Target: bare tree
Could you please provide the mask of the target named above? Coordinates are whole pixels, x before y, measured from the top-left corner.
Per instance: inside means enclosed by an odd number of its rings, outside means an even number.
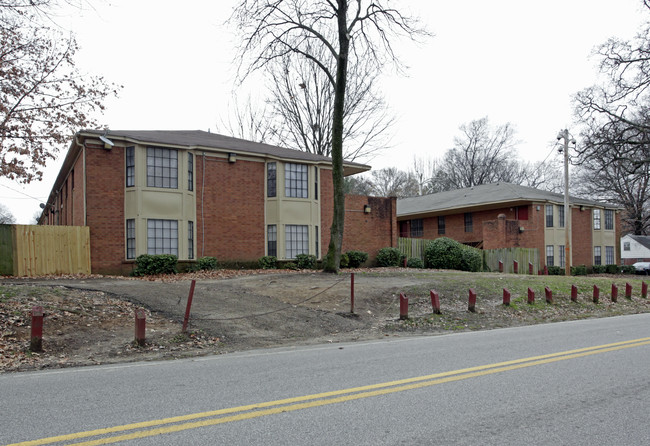
[[[308,2],[301,0],[244,0],[235,9],[232,18],[241,34],[242,42],[240,53],[244,64],[243,77],[252,71],[265,67],[268,63],[290,55],[309,61],[317,66],[327,78],[333,93],[331,146],[334,206],[328,251],[324,264],[324,271],[338,272],[344,228],[343,148],[345,104],[348,93],[348,79],[349,67],[363,60],[374,70],[379,71],[388,63],[396,63],[398,59],[391,45],[391,39],[397,35],[415,36],[427,34],[412,18],[402,15],[398,10],[385,6],[385,1],[353,0],[316,0]],[[245,57],[252,55],[252,60],[248,64]]]
[[[42,16],[55,1],[14,0],[0,3],[0,113],[0,176],[26,183],[42,177],[42,171],[48,160],[55,158],[57,147],[67,142],[71,135],[80,128],[96,126],[96,122],[89,116],[94,112],[104,110],[103,101],[109,94],[117,94],[118,87],[106,83],[103,78],[83,75],[75,67],[74,57],[78,47],[73,36],[64,36],[62,32],[43,25]]]
[[[15,224],[16,220],[14,216],[8,208],[4,205],[0,204],[0,224]]]
[[[394,167],[390,167],[371,172],[374,195],[378,196],[403,198],[418,195],[418,184],[417,179],[408,172],[402,171]]]
[[[233,94],[231,104],[228,108],[228,117],[224,119],[222,118],[217,125],[217,130],[228,134],[235,137],[262,143],[278,143],[278,128],[266,103],[261,107],[254,104],[249,95],[243,105],[236,96]]]
[[[650,157],[650,144],[641,143],[649,139],[649,135],[638,130],[647,124],[640,123],[635,129],[620,121],[613,121],[604,126],[595,120],[592,124],[581,132],[581,146],[585,146],[582,152],[590,154],[581,158],[577,178],[576,187],[578,193],[589,198],[610,201],[621,205],[626,209],[623,218],[625,230],[637,235],[646,235],[650,229],[650,163],[639,164],[637,160]]]
[[[344,191],[346,195],[351,194],[362,195],[366,195],[366,196],[374,194],[374,186],[371,180],[362,175],[356,175],[354,176],[349,176],[344,178]]]
[[[457,189],[500,181],[508,171],[509,161],[515,156],[514,151],[516,142],[514,138],[515,134],[514,130],[509,123],[495,127],[490,126],[488,118],[485,117],[460,126],[462,134],[454,139],[454,147],[446,152],[442,160],[441,169],[443,173],[439,176],[438,181],[443,181],[443,190]]]
[[[272,86],[270,104],[278,121],[282,123],[278,137],[282,145],[325,156],[331,156],[332,142],[332,124],[334,96],[329,80],[324,72],[313,61],[286,56],[270,64],[268,71]],[[344,109],[344,149],[343,158],[352,161],[365,158],[388,147],[387,131],[395,120],[388,114],[386,103],[373,89],[380,72],[370,70],[369,63],[359,62],[349,67],[347,93]],[[318,54],[318,59],[326,60],[325,54]]]

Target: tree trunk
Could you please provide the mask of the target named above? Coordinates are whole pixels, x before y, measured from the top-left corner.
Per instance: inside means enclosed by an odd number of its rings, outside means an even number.
[[[345,209],[344,204],[345,199],[343,179],[343,121],[347,76],[347,69],[349,46],[349,37],[347,33],[347,0],[337,0],[338,8],[337,12],[339,45],[339,50],[337,62],[335,93],[332,126],[332,150],[333,204],[333,219],[330,231],[330,242],[324,264],[324,271],[335,273],[339,271],[344,228]]]

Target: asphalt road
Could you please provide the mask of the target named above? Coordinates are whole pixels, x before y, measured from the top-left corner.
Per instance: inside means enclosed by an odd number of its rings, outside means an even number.
[[[262,350],[188,360],[140,363],[0,375],[0,444],[41,440],[35,444],[108,444],[119,441],[140,445],[217,444],[240,445],[325,445],[514,444],[629,445],[650,444],[650,376],[650,314],[627,316],[430,337],[394,338],[373,342]]]

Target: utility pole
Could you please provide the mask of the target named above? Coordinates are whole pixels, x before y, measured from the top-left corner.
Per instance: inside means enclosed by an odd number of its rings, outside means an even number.
[[[565,276],[570,276],[571,270],[571,213],[569,199],[569,171],[568,167],[569,159],[569,141],[575,146],[576,142],[569,134],[568,129],[564,129],[559,132],[556,139],[559,141],[563,139],[563,148],[558,149],[564,156],[564,217],[565,239]]]

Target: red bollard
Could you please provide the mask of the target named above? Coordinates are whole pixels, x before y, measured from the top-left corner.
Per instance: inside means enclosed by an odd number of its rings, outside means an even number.
[[[440,306],[439,295],[436,291],[430,290],[431,301],[434,315],[435,314],[441,314]]]
[[[627,299],[632,299],[632,287],[630,283],[626,283],[626,287],[625,296]]]
[[[404,320],[408,319],[408,298],[402,293],[400,293],[400,320]]]
[[[135,342],[140,346],[144,346],[145,344],[146,312],[142,309],[137,309],[135,313]]]
[[[574,285],[572,285],[571,290],[571,301],[573,302],[577,302],[577,298],[578,290],[576,286]]]
[[[503,273],[504,270],[503,263],[500,259],[499,264],[499,272],[502,273]]]
[[[642,283],[642,289],[641,294],[642,298],[647,298],[648,286],[643,280]]]
[[[31,313],[31,330],[30,351],[35,352],[42,352],[43,321],[44,316],[43,313],[43,306],[33,306]]]
[[[599,301],[599,289],[595,284],[593,287],[593,303],[598,303]]]
[[[469,289],[468,311],[473,312],[475,312],[476,298],[476,293],[474,289]]]
[[[354,273],[351,273],[351,306],[350,313],[353,314],[354,314]]]
[[[193,297],[195,286],[195,280],[192,280],[187,302],[185,314],[182,329],[182,333],[186,333],[189,320],[190,313]]]
[[[515,274],[518,274],[518,261],[513,261],[513,269]]]
[[[528,290],[528,298],[527,303],[529,304],[533,304],[535,299],[535,294],[533,290],[529,287]]]
[[[553,300],[552,293],[551,289],[549,287],[545,287],[545,293],[546,303],[549,304],[553,304]]]
[[[533,275],[533,270],[534,272],[533,265],[530,261],[529,264],[529,274],[532,275]]]
[[[503,288],[503,305],[505,306],[509,306],[510,304],[511,293],[505,288]]]
[[[614,284],[612,284],[611,291],[611,301],[613,302],[617,302],[618,292],[618,287]]]

